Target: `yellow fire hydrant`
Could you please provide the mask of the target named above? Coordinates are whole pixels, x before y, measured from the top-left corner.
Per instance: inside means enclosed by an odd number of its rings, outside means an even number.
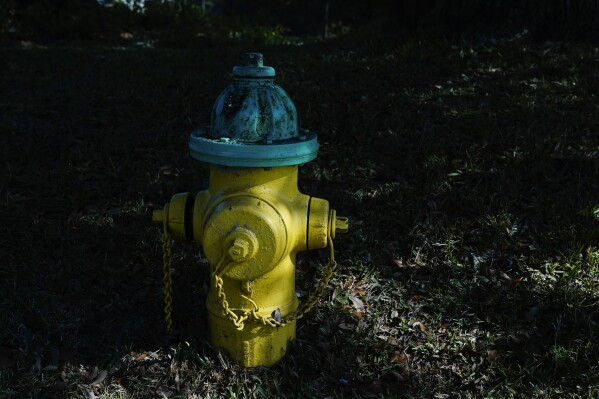
[[[233,68],[234,80],[219,96],[214,104],[210,127],[191,133],[189,146],[192,158],[210,163],[210,181],[208,189],[193,196],[189,193],[175,194],[163,210],[154,211],[153,220],[163,225],[168,246],[171,240],[193,240],[200,244],[210,265],[210,290],[207,300],[212,343],[214,347],[223,348],[236,360],[246,367],[269,366],[279,361],[286,352],[288,343],[296,334],[296,323],[315,303],[324,289],[335,267],[333,241],[335,234],[349,230],[347,218],[338,217],[326,200],[299,193],[297,184],[298,165],[314,159],[317,155],[318,145],[316,134],[298,128],[295,106],[284,90],[273,82],[275,69],[263,65],[262,54],[250,53],[248,65]],[[301,251],[328,247],[332,254],[322,279],[308,299],[300,305],[295,290],[296,254]]]

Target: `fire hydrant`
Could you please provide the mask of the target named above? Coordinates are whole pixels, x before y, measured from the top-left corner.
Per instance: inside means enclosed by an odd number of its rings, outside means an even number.
[[[335,266],[332,240],[336,233],[348,231],[348,218],[338,217],[327,201],[300,193],[297,186],[298,166],[316,158],[319,145],[315,133],[298,128],[296,108],[286,92],[273,82],[276,70],[263,64],[262,53],[248,53],[248,65],[233,67],[234,80],[218,97],[213,108],[210,127],[192,132],[188,148],[193,158],[210,164],[209,188],[193,197],[190,193],[175,194],[163,210],[154,211],[153,221],[163,224],[166,238],[177,240],[193,240],[199,243],[210,265],[210,289],[207,300],[212,343],[215,348],[224,348],[233,359],[248,367],[273,365],[284,356],[289,342],[296,336],[296,321],[312,307],[325,287]],[[328,247],[331,251],[331,258],[322,279],[308,299],[300,305],[295,289],[296,254],[301,251]]]

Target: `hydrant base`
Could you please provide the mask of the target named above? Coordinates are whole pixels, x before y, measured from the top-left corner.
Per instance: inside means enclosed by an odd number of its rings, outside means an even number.
[[[275,328],[265,325],[247,322],[244,329],[240,331],[235,328],[228,319],[224,319],[210,313],[209,317],[212,342],[215,348],[222,348],[236,361],[245,367],[271,366],[278,362],[286,353],[289,341],[294,340],[296,335],[296,325],[295,321],[289,323],[283,326]]]

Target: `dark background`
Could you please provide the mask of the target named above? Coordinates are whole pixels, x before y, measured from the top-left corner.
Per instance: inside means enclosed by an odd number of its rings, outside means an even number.
[[[350,32],[362,35],[369,33],[380,37],[415,36],[459,37],[517,33],[526,29],[535,39],[550,40],[562,39],[593,40],[599,37],[599,4],[596,0],[562,1],[473,0],[463,1],[433,0],[412,1],[370,0],[332,0],[328,1],[310,0],[258,0],[254,1],[232,0],[207,1],[193,0],[149,0],[144,3],[132,1],[129,7],[117,1],[105,1],[104,7],[94,0],[4,0],[0,6],[0,34],[9,38],[113,40],[120,38],[123,32],[135,35],[147,35],[161,38],[165,41],[197,40],[199,35],[204,41],[217,42],[231,38],[273,41],[281,38],[269,37],[269,33],[285,36],[333,36]],[[231,32],[246,32],[240,36],[230,35]]]

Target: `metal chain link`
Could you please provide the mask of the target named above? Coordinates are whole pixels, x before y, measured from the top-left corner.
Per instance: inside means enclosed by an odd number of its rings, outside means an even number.
[[[337,262],[335,261],[333,241],[330,230],[328,233],[328,244],[330,251],[330,257],[324,272],[316,287],[305,302],[292,314],[281,320],[277,320],[271,316],[265,316],[260,314],[260,309],[254,300],[241,294],[241,296],[253,305],[253,309],[249,310],[243,310],[241,314],[235,313],[229,306],[224,289],[222,276],[229,265],[223,266],[226,260],[225,254],[216,266],[211,274],[212,283],[219,301],[224,316],[228,317],[236,329],[240,331],[244,329],[245,323],[248,319],[266,325],[273,327],[280,327],[296,320],[300,319],[311,310],[321,297],[332,276],[337,266]],[[166,328],[168,333],[172,335],[172,242],[170,237],[166,232],[162,234],[163,264],[164,306]],[[329,222],[329,230],[331,227]]]
[[[228,317],[235,326],[237,330],[243,330],[245,325],[245,321],[249,319],[253,321],[274,327],[279,327],[302,318],[305,314],[309,312],[318,301],[322,295],[332,276],[337,266],[334,255],[334,248],[332,239],[330,233],[328,236],[328,243],[330,250],[330,257],[328,263],[324,272],[316,287],[305,302],[292,314],[280,321],[271,316],[259,315],[260,310],[255,301],[243,295],[241,296],[253,305],[254,309],[248,310],[244,310],[240,315],[234,312],[229,306],[223,286],[223,281],[221,277],[222,273],[218,271],[227,258],[223,257],[212,274],[213,285],[216,290],[222,310],[222,314]]]
[[[221,276],[228,267],[228,264],[221,273],[220,269],[226,261],[226,255],[224,255],[215,267],[211,275],[212,281],[214,287],[222,309],[222,314],[228,317],[238,331],[243,330],[245,321],[249,318],[248,311],[246,311],[241,315],[236,314],[229,306],[223,287],[223,280]]]
[[[166,328],[168,334],[172,334],[172,262],[172,242],[170,237],[165,231],[162,236],[163,262],[163,273],[164,295],[164,308]]]

